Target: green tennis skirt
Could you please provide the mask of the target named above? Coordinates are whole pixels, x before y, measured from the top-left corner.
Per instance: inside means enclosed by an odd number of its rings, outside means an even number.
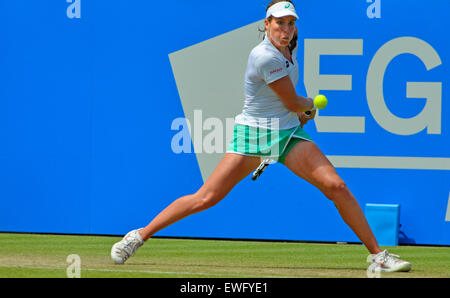
[[[295,144],[303,140],[312,141],[312,139],[300,126],[285,130],[274,130],[237,124],[235,124],[233,138],[229,145],[227,153],[233,153],[251,156],[257,156],[284,164],[285,159],[290,150],[295,146]]]

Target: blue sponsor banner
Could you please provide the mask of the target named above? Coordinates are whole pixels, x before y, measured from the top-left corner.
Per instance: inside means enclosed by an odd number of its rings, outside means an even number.
[[[262,39],[259,31],[268,1],[176,1],[168,4],[151,1],[54,0],[28,1],[0,1],[1,44],[0,49],[0,201],[0,231],[96,234],[121,234],[146,224],[177,197],[197,192],[223,155],[227,139],[219,146],[209,138],[221,126],[224,138],[228,135],[226,119],[236,116],[243,104],[243,76],[249,51]],[[296,1],[298,11],[300,82],[297,93],[310,96],[321,93],[329,98],[329,106],[304,128],[333,163],[361,205],[370,204],[400,204],[400,243],[450,245],[450,154],[448,85],[450,77],[450,44],[448,36],[450,2],[445,0],[425,1],[349,0]],[[236,186],[218,206],[179,222],[160,232],[158,236],[298,240],[311,241],[359,241],[343,222],[333,204],[311,185],[300,179],[280,164],[272,165],[255,183],[249,177]]]

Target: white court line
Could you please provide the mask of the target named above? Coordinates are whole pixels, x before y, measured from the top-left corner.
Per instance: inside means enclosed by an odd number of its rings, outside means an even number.
[[[160,274],[169,274],[190,275],[213,276],[231,277],[254,278],[292,278],[292,276],[269,276],[251,275],[229,274],[204,273],[200,272],[196,273],[192,272],[171,272],[159,271],[137,270],[123,270],[103,269],[81,268],[81,272],[86,271],[108,272],[119,273],[137,273]],[[0,266],[4,268],[22,268],[26,269],[49,270],[65,270],[68,268],[56,267],[47,267],[25,266]]]
[[[351,168],[374,169],[399,169],[422,170],[450,170],[450,158],[437,158],[415,157],[395,157],[373,156],[341,156],[329,155],[327,157],[336,168]]]

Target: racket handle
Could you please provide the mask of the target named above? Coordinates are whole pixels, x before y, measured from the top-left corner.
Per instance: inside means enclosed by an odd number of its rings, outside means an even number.
[[[259,178],[259,177],[265,170],[270,164],[270,160],[264,160],[253,174],[252,176],[252,180],[255,181]]]
[[[312,112],[318,110],[314,107],[312,110],[308,111],[305,112],[305,115],[310,116],[312,115]]]

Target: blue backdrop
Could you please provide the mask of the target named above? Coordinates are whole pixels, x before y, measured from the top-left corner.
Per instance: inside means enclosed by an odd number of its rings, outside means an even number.
[[[99,234],[123,234],[131,229],[144,226],[165,207],[178,197],[195,192],[204,183],[195,154],[175,154],[170,145],[176,132],[170,128],[174,119],[185,116],[169,58],[170,54],[263,19],[268,0],[228,1],[175,1],[166,5],[154,1],[56,0],[25,1],[0,0],[0,201],[0,231],[24,232]],[[450,42],[448,33],[450,2],[446,0],[426,1],[379,1],[380,18],[370,18],[371,4],[365,0],[337,1],[296,1],[301,20],[299,24],[299,64],[304,67],[304,50],[310,41],[318,39],[362,40],[361,54],[351,55],[323,55],[320,60],[320,74],[352,75],[351,90],[321,90],[330,100],[329,106],[320,116],[364,116],[364,132],[339,132],[321,131],[313,122],[306,129],[327,155],[337,157],[338,171],[363,207],[367,203],[401,204],[401,243],[450,245],[449,166],[450,152],[448,84],[450,79]],[[343,222],[333,204],[316,189],[277,163],[257,183],[245,178],[218,206],[179,222],[157,234],[161,236],[267,239],[318,241],[359,241]],[[390,122],[372,110],[368,98],[376,97],[369,72],[372,63],[384,45],[403,36],[426,42],[428,52],[419,47],[393,58],[387,66],[381,90],[388,108],[398,119],[398,129],[406,131],[411,124],[402,120],[414,118],[433,103],[433,108],[426,121],[435,123],[405,135],[386,128]],[[341,161],[342,156],[398,157],[392,163],[381,160],[379,167],[365,161],[354,166]],[[407,82],[433,82],[435,86],[421,84],[422,98],[416,92],[407,98]],[[441,64],[427,70],[420,56],[439,57]],[[403,157],[411,157],[411,167],[395,165]],[[303,95],[310,86],[302,81],[297,91]],[[401,51],[402,40],[393,48]]]

